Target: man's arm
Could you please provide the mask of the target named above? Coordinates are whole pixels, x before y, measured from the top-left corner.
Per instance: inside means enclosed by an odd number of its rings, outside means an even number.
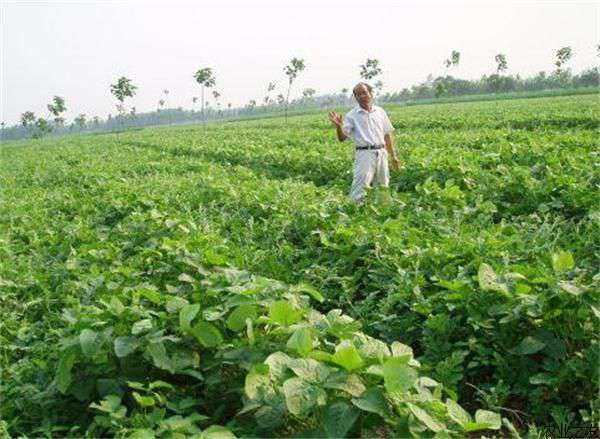
[[[334,112],[330,112],[329,115],[329,120],[335,125],[336,129],[336,133],[339,141],[341,142],[345,141],[348,137],[348,136],[343,129],[342,121],[342,117],[341,115]]]
[[[385,146],[391,161],[392,167],[394,170],[398,170],[400,165],[400,161],[397,157],[393,142],[393,138],[391,133],[387,134],[385,134],[384,138],[385,142]]]

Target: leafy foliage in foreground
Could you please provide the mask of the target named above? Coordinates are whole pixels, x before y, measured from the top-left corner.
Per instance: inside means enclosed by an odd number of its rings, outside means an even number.
[[[482,427],[511,429],[509,420],[523,430],[531,423],[597,422],[597,366],[599,214],[597,159],[597,107],[589,97],[402,108],[391,111],[405,168],[393,177],[391,194],[376,193],[361,207],[346,201],[352,159],[343,145],[336,145],[327,121],[310,116],[290,120],[289,129],[277,120],[141,131],[116,135],[59,139],[2,149],[2,186],[7,189],[0,219],[4,231],[0,249],[2,380],[2,419],[11,434],[98,435],[104,434],[211,435],[224,426],[237,435],[353,434],[398,436],[457,435]]]

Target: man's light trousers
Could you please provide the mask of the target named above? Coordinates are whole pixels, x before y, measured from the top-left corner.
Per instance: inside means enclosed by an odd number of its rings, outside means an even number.
[[[389,178],[388,155],[385,148],[374,150],[355,150],[355,162],[354,175],[351,189],[349,195],[352,199],[358,201],[365,195],[365,188],[371,187],[373,182],[377,185],[385,187],[389,187]]]

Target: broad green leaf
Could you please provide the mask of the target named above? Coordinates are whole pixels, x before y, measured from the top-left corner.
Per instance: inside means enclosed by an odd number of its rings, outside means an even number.
[[[322,295],[318,290],[311,286],[305,283],[301,283],[297,285],[292,287],[291,289],[293,292],[302,293],[306,293],[308,294],[314,299],[321,303],[324,301],[324,297]]]
[[[204,259],[203,257],[204,262],[208,265],[225,265],[227,262],[227,257],[223,255],[218,253],[211,249],[207,249],[204,253]]]
[[[152,320],[150,319],[144,319],[134,323],[132,327],[132,335],[137,335],[147,331],[151,330],[153,326],[152,324]]]
[[[325,382],[322,387],[340,390],[346,392],[355,397],[361,396],[366,389],[366,388],[359,376],[355,374],[349,374],[344,371],[338,371],[328,377],[326,382]]]
[[[179,297],[175,297],[167,301],[165,305],[168,313],[175,313],[179,311],[185,306],[189,303],[186,299]]]
[[[485,291],[490,290],[508,294],[508,286],[504,283],[500,283],[495,272],[491,266],[485,263],[482,263],[479,268],[478,273],[478,278],[479,284],[481,289]]]
[[[404,358],[398,357],[389,358],[384,364],[383,369],[384,383],[386,390],[390,393],[398,392],[403,393],[407,391],[414,386],[418,378],[418,375],[415,369],[405,363]]]
[[[283,391],[287,409],[294,415],[302,417],[308,414],[309,411],[317,406],[323,406],[326,402],[326,395],[324,391],[318,387],[305,382],[300,378],[290,378],[283,383]]]
[[[385,419],[392,417],[392,412],[389,403],[379,388],[373,387],[368,389],[358,398],[353,398],[351,401],[353,405],[364,411],[377,414]]]
[[[150,429],[137,429],[132,432],[132,434],[128,436],[128,439],[153,439],[156,437],[154,431]]]
[[[336,351],[333,356],[332,359],[333,362],[345,368],[346,370],[351,371],[358,369],[363,366],[364,363],[358,351],[351,342],[344,341],[336,347]]]
[[[396,341],[392,343],[391,348],[391,352],[393,357],[407,357],[407,359],[412,359],[414,354],[413,355],[413,351],[411,347],[402,343]]]
[[[301,318],[302,314],[300,310],[294,308],[292,304],[285,300],[281,300],[272,303],[269,307],[269,316],[271,320],[283,326],[288,326],[297,323]]]
[[[553,268],[556,273],[562,273],[570,270],[575,267],[575,262],[573,257],[571,253],[567,251],[561,251],[552,255],[552,262]]]
[[[322,351],[318,350],[313,350],[309,352],[307,356],[318,361],[325,362],[332,362],[332,359],[333,355],[327,352]]]
[[[201,321],[191,328],[190,332],[203,346],[208,347],[214,347],[220,345],[223,341],[223,337],[221,333],[217,327],[210,323]]]
[[[575,296],[577,296],[581,295],[584,291],[580,288],[571,282],[564,281],[560,281],[559,283],[558,281],[558,286],[564,291]]]
[[[449,417],[463,427],[470,422],[472,422],[471,417],[460,405],[451,399],[448,398],[446,401],[446,405]]]
[[[428,427],[431,431],[438,432],[443,430],[447,427],[442,423],[433,419],[426,411],[412,403],[407,403],[410,410],[416,418]]]
[[[160,343],[153,343],[147,346],[147,351],[151,356],[155,366],[161,369],[167,370],[173,373],[174,369],[171,361],[167,354],[166,349],[162,342]]]
[[[254,416],[258,425],[262,428],[272,430],[283,425],[286,420],[286,409],[285,402],[282,400],[281,402],[261,407],[255,412]]]
[[[440,385],[438,382],[428,377],[420,377],[418,380],[418,384],[424,387],[436,387]]]
[[[155,401],[153,397],[140,395],[139,393],[134,391],[132,394],[137,403],[142,407],[150,407],[155,405]]]
[[[193,277],[186,273],[182,273],[178,276],[178,280],[182,282],[190,283],[194,283],[195,281],[195,279]]]
[[[256,306],[248,304],[244,304],[237,307],[233,310],[227,319],[226,322],[227,327],[232,330],[237,332],[243,330],[246,326],[246,319],[250,319],[251,321],[255,321],[257,317],[257,310]]]
[[[304,380],[304,381],[314,383],[321,383],[326,380],[330,373],[330,368],[327,366],[313,359],[292,359],[287,363],[287,367],[291,369],[296,375]]]
[[[144,289],[140,289],[135,291],[141,296],[145,298],[151,302],[158,305],[162,302],[162,296],[159,292],[145,288]]]
[[[349,432],[356,421],[360,413],[357,409],[342,399],[326,407],[323,422],[325,431],[330,438],[343,438]]]
[[[518,346],[514,348],[511,352],[522,355],[528,355],[536,353],[543,349],[546,345],[545,343],[531,336],[526,336]]]
[[[185,332],[189,332],[191,329],[191,323],[195,317],[196,317],[200,310],[200,304],[189,304],[182,307],[179,312],[179,320],[181,329]]]
[[[56,372],[55,379],[56,386],[59,391],[64,394],[67,390],[71,384],[72,380],[71,370],[75,362],[76,356],[75,352],[69,350],[62,353],[59,359]]]
[[[110,303],[110,309],[112,313],[118,316],[119,315],[125,310],[125,308],[121,301],[116,297],[112,296]]]
[[[274,392],[271,385],[271,380],[269,376],[269,366],[266,364],[258,364],[252,367],[252,368],[246,376],[244,389],[247,396],[252,400],[261,398],[268,393],[272,393]]]
[[[95,403],[90,404],[90,407],[98,410],[105,413],[113,413],[117,411],[121,406],[121,397],[113,394],[109,394],[102,399],[99,404]]]
[[[383,377],[383,366],[379,364],[375,364],[370,366],[365,370],[365,373],[378,376]]]
[[[80,346],[84,356],[88,358],[92,358],[96,353],[99,347],[99,343],[98,334],[94,331],[86,328],[80,333],[79,340]]]
[[[489,411],[483,410],[477,410],[475,414],[475,422],[465,425],[465,431],[475,431],[485,429],[491,429],[496,430],[500,429],[501,425],[501,418],[500,414]]]
[[[385,343],[380,340],[374,338],[361,333],[358,333],[354,339],[354,343],[358,346],[358,350],[361,357],[364,358],[382,361],[385,358],[390,356],[390,351],[388,347]]]
[[[282,352],[276,352],[271,354],[265,359],[264,363],[269,366],[269,372],[272,379],[277,380],[282,380],[284,377],[289,364],[296,361],[290,357]]]
[[[289,339],[286,346],[287,348],[295,351],[302,356],[306,356],[313,348],[313,340],[311,328],[303,327],[296,330]]]
[[[328,326],[328,332],[334,335],[340,339],[348,339],[353,338],[355,334],[361,327],[361,323],[346,315],[343,315],[341,310],[335,309],[328,312],[325,319]]]
[[[156,380],[158,381],[154,381],[147,387],[151,390],[158,389],[165,389],[174,390],[175,388],[174,386],[169,383],[166,382],[161,380]]]
[[[120,358],[124,357],[130,354],[136,350],[139,345],[139,341],[136,337],[128,336],[121,336],[114,339],[114,344],[115,354]]]
[[[200,439],[236,439],[236,437],[230,430],[225,427],[218,425],[213,425],[202,431],[200,435]]]

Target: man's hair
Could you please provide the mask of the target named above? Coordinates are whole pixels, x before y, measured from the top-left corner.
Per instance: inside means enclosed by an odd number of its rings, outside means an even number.
[[[365,82],[359,82],[358,85],[357,83],[353,89],[353,94],[355,97],[356,93],[356,89],[362,85],[362,86],[366,87],[366,88],[371,96],[373,93],[373,87],[369,84]]]

